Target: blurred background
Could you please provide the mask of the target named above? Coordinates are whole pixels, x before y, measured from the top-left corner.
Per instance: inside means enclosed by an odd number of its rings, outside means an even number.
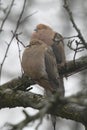
[[[20,41],[24,42],[22,43],[28,46],[30,37],[37,24],[41,23],[46,24],[50,26],[56,31],[63,35],[65,37],[74,36],[77,34],[72,25],[70,21],[67,13],[63,6],[63,0],[34,0],[26,0],[26,3],[23,15],[21,21],[20,25],[18,28],[16,33],[21,33],[19,36]],[[19,0],[14,0],[14,3],[10,12],[3,25],[2,30],[1,32],[0,30],[0,64],[2,64],[3,59],[6,53],[5,53],[9,43],[10,43],[11,42],[11,44],[4,63],[3,65],[0,83],[1,84],[5,83],[10,80],[17,77],[22,75],[21,70],[21,68],[19,56],[19,51],[17,43],[17,41],[15,38],[11,41],[13,35],[13,33],[16,27],[17,23],[19,17],[23,6],[24,0],[18,1]],[[74,16],[75,21],[82,33],[85,39],[86,39],[87,31],[86,32],[87,22],[87,1],[85,0],[72,0],[74,1],[69,1],[70,7],[73,13],[73,18]],[[87,84],[87,80],[86,79],[87,75],[87,71],[86,70],[69,77],[68,80],[64,79],[65,89],[65,96],[69,96],[76,93],[81,90],[84,89]],[[7,108],[5,109],[1,109],[0,112],[0,129],[2,130],[4,128],[1,128],[6,122],[14,123],[14,124],[19,122],[23,120],[25,117],[22,112],[23,108],[15,108],[11,109]],[[60,118],[58,118],[58,122],[56,126],[57,130],[84,130],[84,127],[79,123],[77,123],[73,121]],[[5,18],[10,6],[12,2],[12,0],[0,0],[0,28]],[[48,118],[47,115],[38,129],[39,130],[43,130],[45,129],[49,130],[53,130],[51,122]],[[68,39],[63,42],[65,43],[65,47],[66,59],[68,60],[72,60],[73,58],[74,53],[67,46]],[[22,130],[34,130],[37,125],[38,121],[36,121],[31,123],[25,128]],[[39,86],[35,84],[32,91],[38,93],[43,94],[44,90]],[[38,111],[31,108],[26,108],[27,112],[32,115],[36,113]],[[79,57],[86,54],[86,53],[87,52],[77,53],[77,57]],[[21,54],[22,55],[24,48],[21,44],[20,46]]]

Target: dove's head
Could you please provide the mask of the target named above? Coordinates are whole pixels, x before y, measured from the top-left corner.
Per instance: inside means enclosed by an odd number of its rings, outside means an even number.
[[[38,24],[35,29],[31,36],[31,40],[34,39],[40,40],[44,42],[44,43],[48,45],[52,45],[53,41],[53,36],[54,38],[55,33],[52,29],[52,28],[44,24]]]
[[[36,31],[43,30],[48,30],[53,31],[51,27],[47,25],[43,24],[38,24],[36,27]]]

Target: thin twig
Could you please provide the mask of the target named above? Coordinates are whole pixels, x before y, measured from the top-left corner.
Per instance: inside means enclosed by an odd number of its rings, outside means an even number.
[[[18,36],[23,33],[18,33],[20,34],[15,34],[15,37],[18,42],[25,48],[26,48],[26,47],[23,42],[19,40]]]
[[[78,37],[78,35],[74,36],[63,37],[63,39],[70,39]]]
[[[74,63],[74,64],[76,67],[75,60],[78,48],[78,44],[76,44],[76,47],[73,59]]]
[[[11,4],[7,13],[3,21],[2,22],[0,29],[0,33],[3,29],[4,24],[8,17],[10,13],[13,6],[15,0],[12,0]]]
[[[21,24],[29,18],[38,12],[39,11],[37,11],[33,12],[32,14],[30,14],[27,16],[21,21],[20,20],[20,24]]]
[[[69,16],[71,22],[76,31],[77,31],[79,39],[83,42],[82,43],[85,47],[87,50],[87,44],[81,32],[77,26],[75,22],[71,11],[69,7],[68,0],[64,0],[64,8],[66,9]]]
[[[21,19],[24,12],[25,7],[26,3],[26,0],[24,0],[23,7],[18,20],[16,26],[15,31],[14,29],[13,35],[8,45],[3,59],[0,67],[0,81],[1,79],[1,74],[3,65],[7,56],[7,54],[9,50],[11,44],[13,40],[18,29],[19,28]]]
[[[17,23],[16,29],[15,29],[14,33],[15,35],[20,25],[20,22],[22,18],[24,11],[26,3],[26,0],[24,0],[23,7],[18,20]]]
[[[84,51],[85,48],[84,46],[81,46],[81,43],[74,39],[73,39],[74,40],[68,41],[68,44],[67,45],[70,49],[73,50],[74,52],[81,52]],[[76,47],[76,48],[72,47],[72,45],[75,41],[76,45],[78,45],[78,47]],[[80,46],[79,46],[80,45]]]
[[[19,59],[21,68],[21,72],[23,76],[23,70],[21,64],[21,52],[18,40],[17,42],[18,47]]]

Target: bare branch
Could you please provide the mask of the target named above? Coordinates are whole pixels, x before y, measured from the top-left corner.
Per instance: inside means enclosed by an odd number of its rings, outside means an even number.
[[[15,34],[15,37],[18,43],[19,43],[25,48],[26,47],[22,41],[20,41],[18,36],[23,33],[18,33],[20,34]]]
[[[24,0],[23,6],[18,20],[17,22],[16,29],[15,29],[14,33],[15,35],[20,25],[21,20],[25,9],[26,1],[27,0]]]
[[[18,40],[17,42],[18,49],[19,57],[19,58],[21,70],[22,76],[23,74],[23,70],[21,64],[21,52]]]
[[[10,13],[13,6],[15,0],[12,0],[11,4],[7,13],[3,21],[2,22],[0,29],[0,33],[3,29],[3,27]]]
[[[39,118],[43,118],[46,113],[47,113],[62,117],[63,118],[74,120],[80,122],[85,125],[87,124],[87,119],[85,115],[87,114],[87,102],[82,102],[85,101],[87,98],[87,92],[83,93],[82,92],[78,94],[75,96],[71,96],[67,98],[59,98],[59,96],[55,94],[49,99],[46,97],[40,95],[34,94],[30,92],[25,91],[27,87],[28,87],[33,84],[35,84],[36,83],[29,78],[30,77],[23,76],[22,78],[14,79],[13,80],[8,82],[9,83],[4,84],[1,86],[0,87],[0,99],[1,103],[0,104],[0,108],[10,107],[10,108],[18,106],[28,107],[32,107],[32,108],[40,110],[36,115],[32,116],[28,115],[25,111],[26,117],[23,121],[15,125],[11,124],[8,124],[8,125],[11,129],[12,130],[20,130],[26,126],[30,122],[35,120]],[[74,72],[75,73],[74,71],[76,71],[86,67],[87,69],[87,57],[84,57],[77,59],[75,63],[75,67],[73,61],[68,62],[66,70],[63,68],[58,68],[60,72],[60,73],[65,74],[63,73],[67,74],[67,73],[69,74]],[[57,107],[53,107],[55,106],[55,103]],[[84,94],[84,98],[83,96]]]
[[[85,47],[87,50],[87,43],[84,38],[81,32],[77,26],[75,22],[71,11],[69,7],[68,0],[64,0],[64,8],[66,9],[69,16],[71,22],[73,26],[78,34],[78,36],[82,43]]]
[[[1,79],[2,68],[6,58],[8,52],[11,44],[13,40],[18,29],[19,28],[21,19],[25,8],[26,2],[26,0],[24,0],[23,6],[18,20],[16,26],[15,31],[14,29],[13,35],[9,43],[7,48],[3,59],[0,67],[0,81]]]
[[[29,18],[38,12],[39,11],[36,11],[32,13],[27,16],[22,20],[20,21],[20,25],[21,24]]]
[[[26,125],[30,122],[44,116],[44,115],[48,113],[49,114],[51,114],[62,117],[63,118],[74,120],[80,122],[84,125],[86,125],[87,123],[87,116],[85,116],[87,113],[87,106],[83,105],[76,104],[73,100],[73,102],[69,99],[72,99],[72,97],[64,98],[58,98],[60,97],[56,94],[55,94],[49,99],[43,96],[31,93],[30,92],[18,91],[15,92],[10,89],[9,90],[8,89],[6,90],[1,91],[0,89],[0,96],[1,102],[4,108],[5,107],[11,107],[9,108],[19,106],[28,107],[32,107],[32,108],[40,110],[36,115],[32,116],[30,116],[26,114],[28,116],[26,116],[27,118],[23,120],[23,121],[16,125],[14,126],[21,128],[19,127],[23,128],[25,125],[26,122]],[[75,96],[73,99],[76,100]],[[53,106],[57,105],[56,106],[56,107]],[[3,100],[2,98],[3,96]],[[10,96],[10,100],[9,98]]]
[[[75,66],[75,60],[78,49],[78,44],[76,44],[76,48],[73,59],[74,63]]]
[[[67,39],[76,38],[79,36],[77,35],[78,36],[73,36],[63,37],[63,39]]]
[[[73,60],[71,61],[67,61],[66,66],[66,68],[59,68],[58,66],[59,73],[63,75],[67,75],[67,77],[73,75],[71,74],[75,74],[83,70],[87,69],[87,61],[86,63],[87,59],[87,56],[82,56],[84,57],[81,57],[75,60],[75,65]]]

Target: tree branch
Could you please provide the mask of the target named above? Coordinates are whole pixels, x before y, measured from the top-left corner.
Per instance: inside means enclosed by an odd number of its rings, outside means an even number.
[[[84,103],[83,101],[85,99],[87,98],[87,94],[85,90],[85,94],[84,99],[83,98],[84,93],[77,94],[76,96],[72,96],[67,98],[60,99],[58,96],[54,95],[49,99],[47,97],[40,95],[35,94],[28,91],[25,91],[30,85],[35,84],[35,81],[34,81],[28,77],[27,76],[23,76],[23,77],[15,79],[12,80],[0,86],[0,108],[4,108],[9,107],[9,108],[18,107],[32,107],[32,108],[40,110],[36,115],[32,116],[29,115],[28,117],[21,122],[15,125],[11,125],[12,128],[16,128],[15,130],[19,130],[19,128],[24,128],[26,123],[26,125],[33,120],[35,120],[42,117],[46,114],[51,114],[62,117],[63,118],[74,120],[79,122],[85,125],[86,127],[87,121],[87,115],[86,117],[87,111],[87,103]],[[67,68],[58,68],[60,73],[61,74],[70,76],[68,75],[70,75],[74,73],[79,72],[87,68],[87,55],[76,60],[74,65],[73,61],[70,61],[66,63]],[[81,101],[83,102],[82,104]],[[30,87],[29,89],[31,89]],[[14,129],[10,129],[12,130]]]
[[[42,111],[43,113],[43,110],[45,110],[43,114],[45,115],[46,113],[53,114],[57,116],[59,116],[63,118],[74,120],[79,122],[85,125],[87,124],[87,106],[80,105],[70,101],[71,97],[60,99],[58,96],[54,95],[55,96],[50,99],[47,99],[46,97],[39,95],[29,92],[19,91],[21,90],[16,91],[16,92],[10,89],[8,89],[1,91],[0,89],[0,99],[1,103],[0,104],[0,108],[9,107],[11,108],[19,106],[19,107],[23,106],[24,107],[31,107],[35,109],[39,109],[40,111],[39,115],[37,116],[35,114],[35,118],[36,120]],[[56,106],[56,107],[53,106],[57,105]],[[32,118],[33,120],[34,118],[34,117]],[[74,99],[76,98],[75,96]],[[56,97],[56,101],[55,99]]]
[[[69,1],[68,0],[64,0],[64,7],[66,10],[69,16],[71,22],[73,26],[78,34],[78,36],[82,43],[85,47],[87,50],[87,43],[84,38],[81,32],[75,22],[73,17],[72,12],[69,7]]]
[[[59,73],[64,74],[62,75],[72,76],[70,75],[75,74],[83,70],[87,69],[87,56],[83,56],[79,58],[74,61],[75,60],[69,61],[67,61],[66,66],[65,68],[59,68]]]

